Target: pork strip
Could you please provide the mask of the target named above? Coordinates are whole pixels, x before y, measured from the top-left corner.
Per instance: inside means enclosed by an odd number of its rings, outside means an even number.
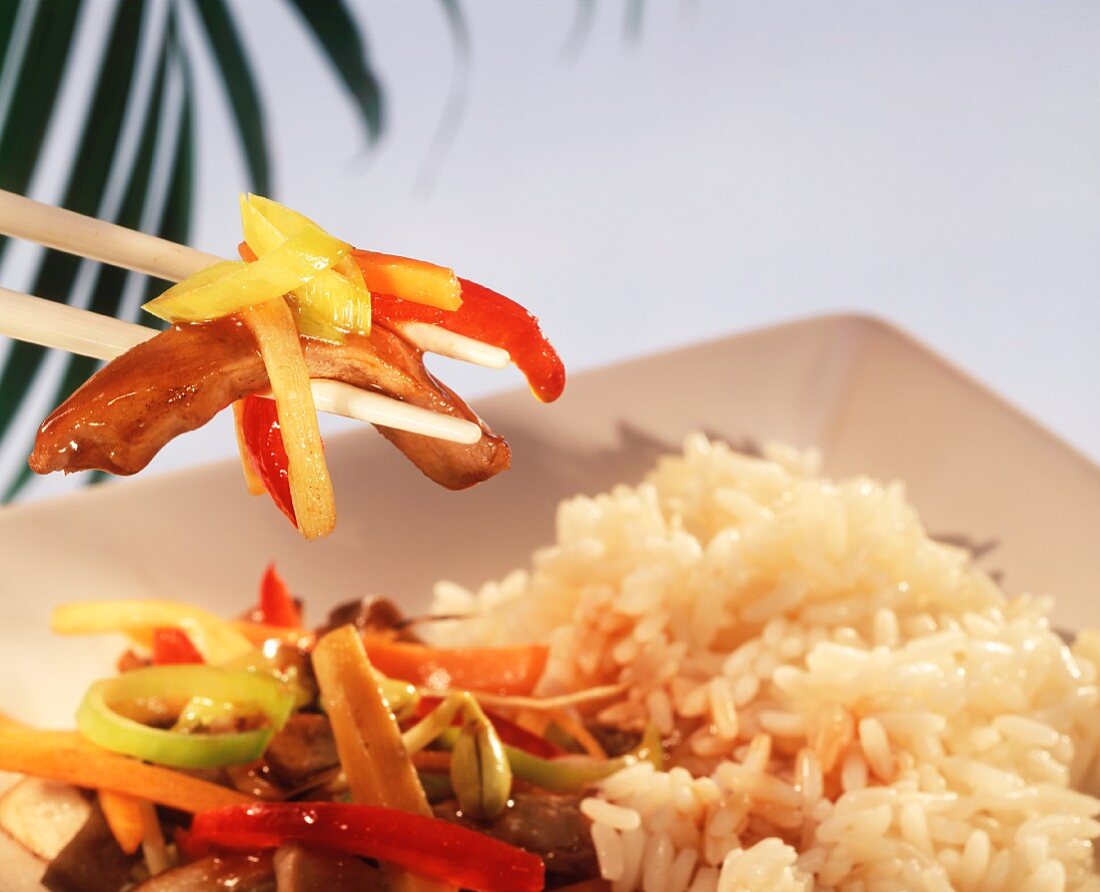
[[[269,388],[266,372],[251,331],[235,316],[209,322],[174,326],[109,363],[50,414],[40,427],[28,464],[38,474],[99,469],[120,475],[133,474],[145,467],[159,450],[174,437],[203,425],[234,401]],[[343,346],[303,337],[304,354],[311,377],[336,379],[428,409],[481,424],[484,435],[476,445],[462,445],[385,428],[378,429],[427,476],[450,490],[465,489],[509,467],[510,451],[457,395],[430,375],[423,365],[421,352],[398,335],[376,324],[369,337],[349,336]]]

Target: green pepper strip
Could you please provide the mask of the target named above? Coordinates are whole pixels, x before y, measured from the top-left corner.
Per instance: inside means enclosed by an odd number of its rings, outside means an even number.
[[[581,757],[564,757],[552,760],[539,757],[517,748],[505,745],[504,750],[515,777],[549,792],[566,794],[581,792],[622,769],[642,761],[651,761],[658,770],[663,769],[663,752],[659,733],[650,725],[646,730],[640,743],[633,751],[613,759],[599,760]],[[452,749],[461,729],[449,728],[434,741],[444,750]]]
[[[87,692],[77,711],[76,720],[81,733],[92,742],[106,749],[157,764],[180,768],[214,768],[247,762],[260,757],[275,731],[282,728],[294,707],[293,688],[270,676],[252,672],[222,669],[205,665],[176,665],[140,669],[94,683]],[[117,705],[148,700],[188,701],[197,696],[239,704],[263,713],[269,726],[243,732],[208,734],[192,734],[154,728],[120,715],[116,710]]]

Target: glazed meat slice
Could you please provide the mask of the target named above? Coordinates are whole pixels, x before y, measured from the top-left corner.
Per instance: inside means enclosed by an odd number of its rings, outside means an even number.
[[[492,821],[477,821],[463,814],[454,800],[434,805],[434,816],[487,834],[509,844],[537,854],[544,860],[549,885],[554,886],[593,878],[600,874],[590,831],[590,823],[580,810],[581,796],[536,795],[516,793],[501,816]]]
[[[141,470],[170,439],[201,426],[237,399],[268,389],[268,379],[252,333],[234,316],[210,322],[175,326],[110,362],[63,403],[41,424],[29,462],[35,473],[99,469],[124,476]],[[430,479],[450,489],[462,489],[492,477],[509,466],[510,451],[506,443],[491,432],[459,397],[431,376],[423,365],[421,352],[398,335],[378,324],[369,337],[349,336],[342,346],[303,337],[304,353],[311,377],[330,378],[382,393],[411,404],[481,424],[484,434],[476,445],[456,444],[385,428],[378,429]]]

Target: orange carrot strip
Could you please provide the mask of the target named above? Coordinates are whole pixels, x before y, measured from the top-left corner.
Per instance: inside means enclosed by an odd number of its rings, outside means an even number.
[[[101,789],[98,793],[99,804],[109,827],[119,846],[127,854],[132,854],[137,851],[144,837],[144,826],[141,800],[126,794]]]
[[[417,644],[391,641],[375,635],[364,636],[364,643],[372,664],[385,675],[435,690],[459,689],[509,695],[531,694],[545,667],[548,651],[544,645],[532,645],[511,647],[443,649]]]
[[[236,791],[194,778],[182,773],[103,750],[88,742],[76,732],[36,730],[6,724],[0,727],[0,770],[57,780],[80,787],[121,793],[188,812],[196,812],[231,804],[248,804],[258,800]]]

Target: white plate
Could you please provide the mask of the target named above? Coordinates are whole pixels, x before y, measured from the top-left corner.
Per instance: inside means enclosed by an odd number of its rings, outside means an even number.
[[[304,543],[267,501],[246,496],[236,463],[226,462],[164,476],[134,480],[0,511],[0,555],[3,655],[0,659],[1,709],[36,723],[67,725],[87,681],[108,669],[119,640],[57,639],[47,633],[51,607],[73,599],[149,597],[181,599],[233,615],[252,601],[263,566],[271,559],[309,606],[309,620],[320,620],[331,604],[371,592],[386,593],[414,612],[426,607],[433,582],[442,577],[473,585],[526,563],[529,551],[552,538],[553,507],[561,497],[638,479],[660,453],[676,449],[683,434],[698,428],[737,444],[775,439],[822,449],[827,472],[904,479],[932,534],[965,534],[978,543],[996,543],[983,562],[1002,572],[1008,590],[1044,592],[1057,596],[1056,622],[1071,629],[1097,620],[1094,580],[1100,577],[1100,468],[905,334],[879,320],[861,316],[829,316],[768,328],[576,375],[557,404],[541,406],[524,390],[480,400],[477,407],[513,445],[513,469],[470,492],[454,494],[434,486],[372,430],[333,437],[327,452],[337,490],[339,518],[336,534],[324,542]]]
[[[338,601],[372,592],[385,593],[413,612],[427,607],[432,583],[442,577],[473,585],[526,563],[530,550],[551,540],[554,504],[563,497],[638,479],[661,453],[676,449],[683,435],[697,428],[740,445],[775,439],[822,450],[827,472],[904,479],[931,532],[995,544],[982,561],[1001,572],[1007,590],[1045,592],[1057,596],[1056,623],[1071,629],[1098,621],[1094,580],[1100,577],[1100,468],[904,333],[874,318],[834,315],[755,331],[574,376],[559,403],[543,407],[521,390],[478,401],[478,408],[514,446],[512,470],[469,493],[451,494],[430,484],[396,451],[370,430],[334,437],[326,449],[338,493],[339,521],[335,536],[318,543],[303,542],[266,500],[247,497],[235,462],[108,486],[0,511],[1,710],[34,723],[71,726],[74,706],[90,679],[108,671],[122,640],[60,639],[48,635],[49,610],[58,603],[78,599],[145,597],[181,599],[235,615],[253,599],[262,567],[274,557],[295,591],[306,597],[312,621]],[[3,890],[37,889],[38,866],[0,834]]]

